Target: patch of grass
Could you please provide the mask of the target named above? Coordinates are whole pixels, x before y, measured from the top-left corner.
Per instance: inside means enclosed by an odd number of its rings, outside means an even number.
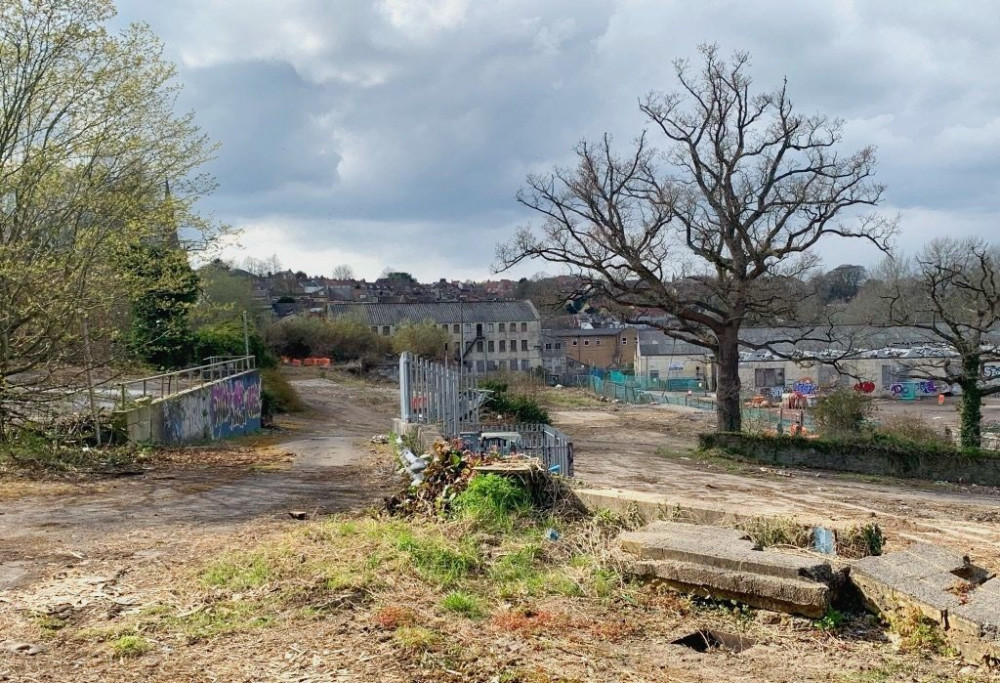
[[[263,555],[252,553],[221,558],[209,565],[201,574],[202,581],[209,586],[224,588],[235,591],[242,591],[261,586],[271,579],[273,575],[273,571],[267,559]]]
[[[249,600],[219,601],[201,610],[180,615],[167,616],[155,624],[151,624],[150,628],[159,628],[178,629],[192,641],[205,640],[222,635],[253,630],[271,625],[276,620],[267,603]]]
[[[447,611],[457,613],[472,619],[476,619],[480,618],[484,615],[485,611],[479,599],[472,595],[461,591],[455,591],[448,594],[441,602],[441,607]]]
[[[839,555],[850,558],[858,558],[881,555],[884,547],[884,535],[877,523],[867,523],[850,527],[837,533],[837,551]]]
[[[453,585],[478,569],[481,564],[481,558],[477,550],[468,539],[459,546],[450,546],[444,538],[419,538],[408,531],[398,535],[396,548],[408,554],[419,576],[426,581],[444,586]]]
[[[901,652],[930,653],[947,656],[955,656],[956,652],[946,639],[942,630],[938,624],[925,616],[918,609],[912,609],[890,616],[888,620],[890,629],[900,637],[900,648]]]
[[[490,566],[487,573],[491,580],[501,583],[525,582],[537,577],[538,569],[534,566],[536,561],[542,554],[541,546],[534,544],[529,544],[503,555]]]
[[[839,679],[844,683],[888,683],[889,681],[898,680],[901,675],[911,674],[915,668],[911,665],[900,661],[891,661],[887,662],[883,662],[872,668],[862,671],[852,672],[845,675]]]
[[[138,657],[150,650],[152,646],[150,642],[142,636],[137,634],[127,634],[120,636],[111,643],[111,649],[115,656],[122,658]]]
[[[52,636],[58,631],[63,629],[68,625],[66,620],[56,616],[47,614],[35,614],[34,619],[35,623],[42,631],[45,636]]]
[[[814,621],[814,626],[818,629],[830,633],[836,632],[843,626],[846,619],[843,613],[833,607],[829,607],[823,617]]]
[[[432,630],[424,627],[416,626],[400,626],[395,630],[394,637],[395,642],[403,649],[412,652],[425,652],[432,649],[440,642],[440,638],[439,634]]]
[[[492,530],[506,530],[511,528],[516,517],[526,514],[531,509],[531,497],[526,488],[520,483],[509,478],[492,474],[487,474],[473,477],[464,491],[456,497],[453,506],[456,515],[462,518],[473,520],[480,528]]]
[[[812,536],[810,528],[790,518],[774,517],[756,517],[740,523],[736,527],[747,532],[753,542],[762,548],[782,545],[807,548],[811,546]]]

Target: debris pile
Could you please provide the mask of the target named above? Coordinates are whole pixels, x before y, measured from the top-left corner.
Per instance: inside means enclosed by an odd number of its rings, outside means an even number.
[[[440,439],[433,446],[430,452],[422,456],[415,455],[409,448],[401,448],[400,455],[403,470],[412,477],[412,484],[405,491],[386,499],[386,509],[392,514],[438,513],[446,511],[455,497],[465,489],[474,472],[474,468],[498,460],[499,456],[489,453],[480,455],[464,448],[461,440],[445,441]]]

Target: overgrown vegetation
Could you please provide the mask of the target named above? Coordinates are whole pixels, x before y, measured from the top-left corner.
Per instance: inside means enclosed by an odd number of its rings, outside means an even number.
[[[503,530],[511,528],[514,519],[527,513],[531,506],[531,496],[522,483],[513,479],[492,474],[473,477],[465,490],[456,497],[453,506],[454,514],[461,518],[472,520],[479,527],[494,530]]]
[[[824,393],[820,396],[813,411],[814,416],[822,434],[829,437],[849,436],[858,434],[874,413],[874,400],[869,395],[847,388]]]
[[[291,384],[277,368],[261,370],[262,391],[261,395],[262,407],[262,417],[265,424],[270,422],[275,414],[282,413],[293,413],[305,410],[305,405],[295,389]]]
[[[484,379],[479,382],[479,388],[492,392],[483,406],[483,410],[501,421],[508,421],[525,423],[550,424],[551,419],[548,413],[538,402],[534,397],[521,393],[511,393],[509,382],[499,379]]]

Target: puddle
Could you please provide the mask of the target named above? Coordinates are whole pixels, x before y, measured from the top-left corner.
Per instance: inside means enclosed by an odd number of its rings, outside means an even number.
[[[670,642],[671,644],[684,646],[699,652],[705,652],[713,650],[724,650],[734,653],[739,653],[753,646],[755,641],[742,636],[721,631],[704,629],[696,631]]]

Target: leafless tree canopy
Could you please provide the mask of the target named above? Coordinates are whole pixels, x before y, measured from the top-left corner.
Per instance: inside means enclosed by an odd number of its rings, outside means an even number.
[[[796,114],[783,84],[773,92],[752,93],[747,54],[739,53],[726,61],[715,46],[702,46],[702,66],[694,72],[685,61],[675,63],[680,88],[675,93],[650,93],[639,105],[651,125],[626,152],[617,152],[610,137],[577,146],[578,166],[529,177],[517,200],[544,216],[540,226],[523,228],[498,254],[501,269],[531,258],[542,258],[579,275],[589,291],[627,310],[646,308],[665,310],[674,321],[662,327],[671,335],[714,351],[719,361],[719,393],[738,394],[736,338],[743,322],[780,323],[795,319],[803,278],[817,261],[813,249],[826,236],[861,238],[886,251],[897,224],[871,211],[880,201],[884,187],[875,181],[875,153],[870,146],[847,156],[838,150],[842,126],[839,120]]]

